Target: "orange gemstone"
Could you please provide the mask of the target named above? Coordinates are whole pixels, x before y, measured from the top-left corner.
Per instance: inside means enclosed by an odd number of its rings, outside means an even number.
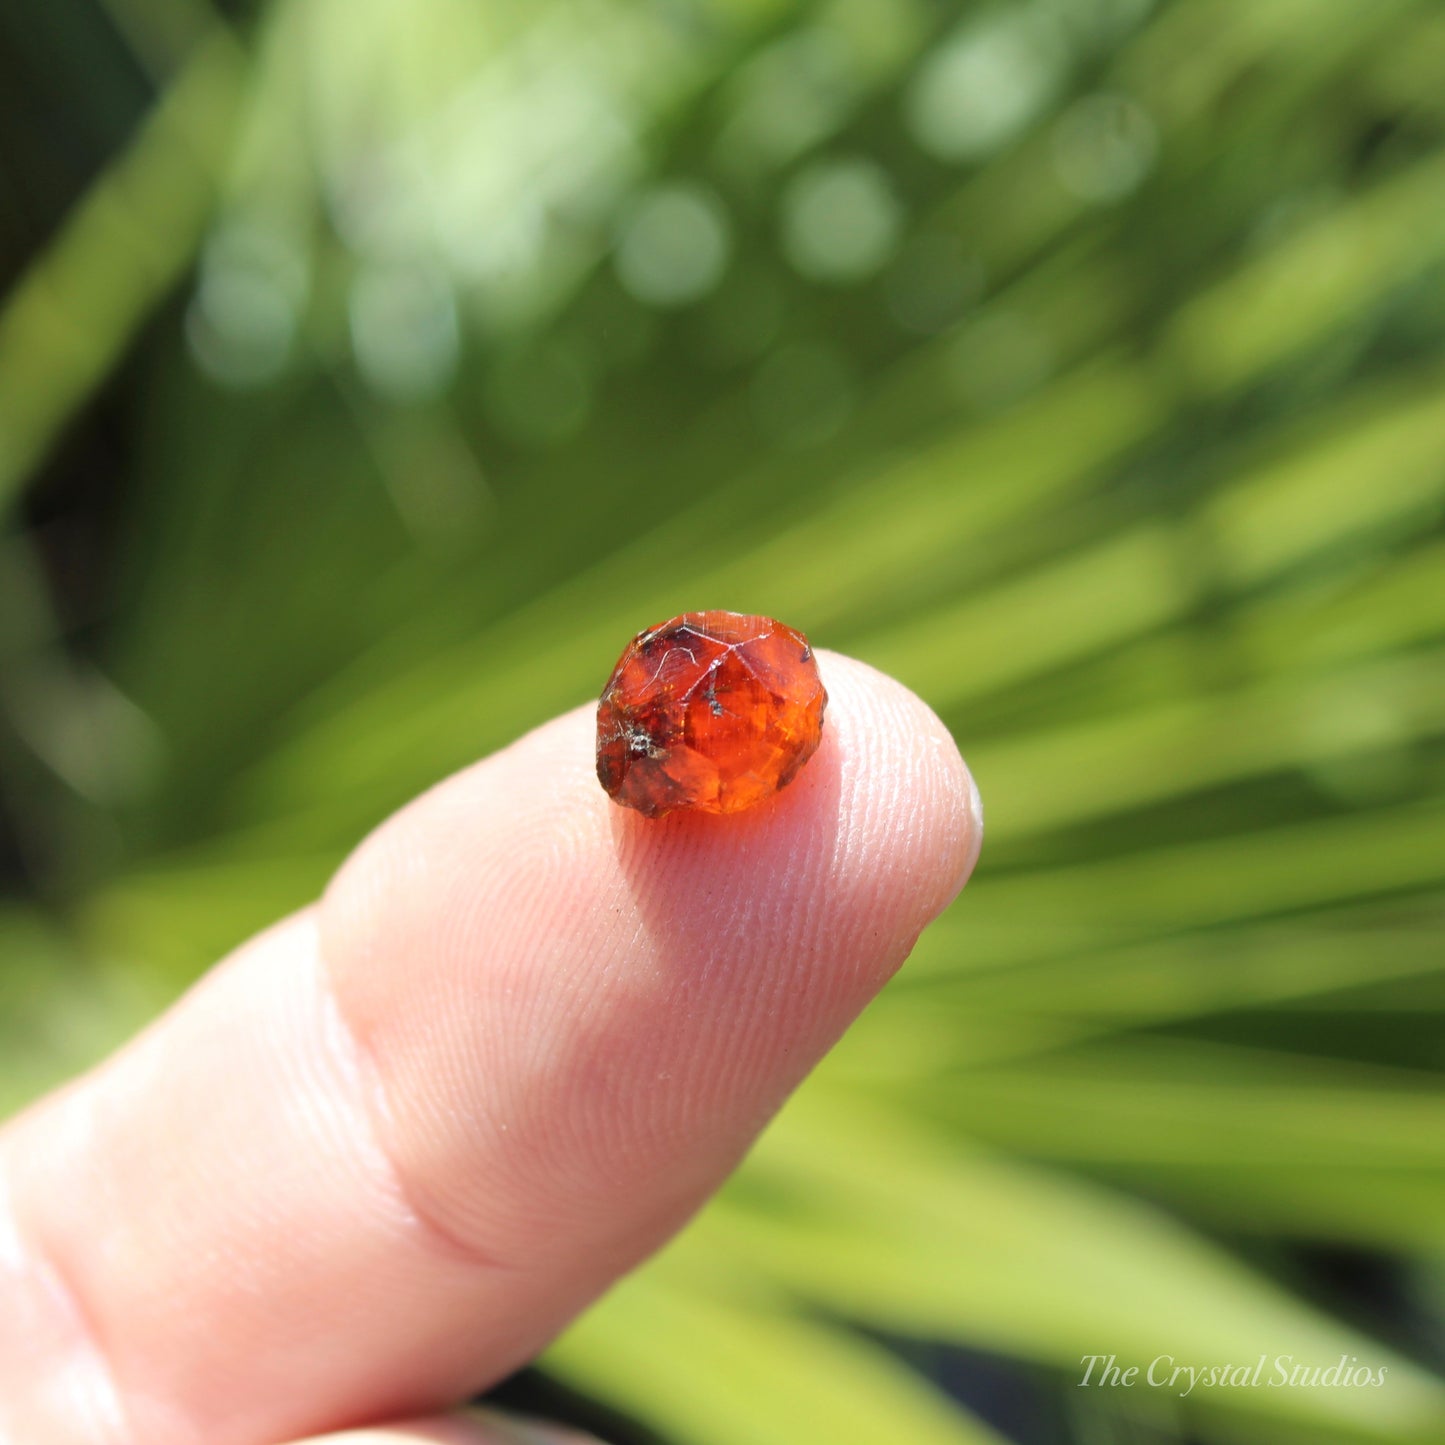
[[[603,692],[598,708],[597,769],[602,786],[615,801],[654,818],[679,809],[731,814],[756,805],[790,783],[818,747],[827,698],[810,645],[803,634],[769,618],[719,611],[686,613],[639,634],[625,650]]]

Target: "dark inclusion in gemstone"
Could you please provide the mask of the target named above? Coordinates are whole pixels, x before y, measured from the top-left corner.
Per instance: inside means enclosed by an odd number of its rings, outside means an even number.
[[[688,612],[639,634],[623,653],[598,703],[597,772],[603,787],[615,801],[654,818],[679,809],[731,814],[754,806],[790,783],[818,746],[827,698],[810,645],[803,633],[771,619],[722,611]]]

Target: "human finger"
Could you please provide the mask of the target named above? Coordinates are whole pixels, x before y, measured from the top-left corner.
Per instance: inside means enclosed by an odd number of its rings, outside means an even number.
[[[858,662],[821,656],[831,699],[822,747],[793,785],[756,811],[727,818],[675,815],[654,822],[611,805],[592,776],[591,709],[577,709],[435,788],[379,828],[343,867],[319,904],[245,945],[132,1045],[82,1082],[25,1116],[0,1143],[15,1248],[0,1252],[0,1285],[47,1326],[10,1339],[0,1316],[0,1394],[40,1412],[80,1390],[117,1439],[156,1445],[251,1445],[424,1411],[457,1401],[531,1357],[574,1313],[675,1230],[731,1169],[769,1116],[907,954],[920,929],[960,888],[979,846],[976,794],[949,734],[916,696]]]

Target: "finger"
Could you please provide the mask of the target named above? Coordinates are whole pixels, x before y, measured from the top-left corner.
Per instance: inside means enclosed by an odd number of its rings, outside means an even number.
[[[248,1445],[421,1412],[458,1399],[524,1362],[613,1278],[661,1243],[726,1175],[769,1115],[906,955],[920,929],[961,887],[979,846],[976,796],[948,733],[910,692],[860,664],[826,655],[821,664],[831,698],[823,746],[790,789],[755,811],[726,819],[677,814],[654,823],[610,804],[592,777],[592,711],[580,708],[433,790],[380,828],[344,866],[319,906],[250,942],[113,1062],[14,1126],[1,1156],[24,1260],[11,1282],[30,1299],[62,1291],[71,1314],[54,1372],[104,1361],[126,1437],[153,1445]],[[21,1400],[43,1398],[47,1367],[32,1363],[2,1384]],[[0,1362],[10,1343],[0,1314]]]

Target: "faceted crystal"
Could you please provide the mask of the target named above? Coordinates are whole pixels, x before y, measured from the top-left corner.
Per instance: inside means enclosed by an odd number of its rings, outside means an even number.
[[[654,818],[679,809],[731,814],[753,806],[789,784],[817,748],[827,699],[810,645],[802,633],[769,618],[719,611],[686,613],[639,634],[625,650],[603,692],[598,708],[597,769],[602,786],[615,801]]]

